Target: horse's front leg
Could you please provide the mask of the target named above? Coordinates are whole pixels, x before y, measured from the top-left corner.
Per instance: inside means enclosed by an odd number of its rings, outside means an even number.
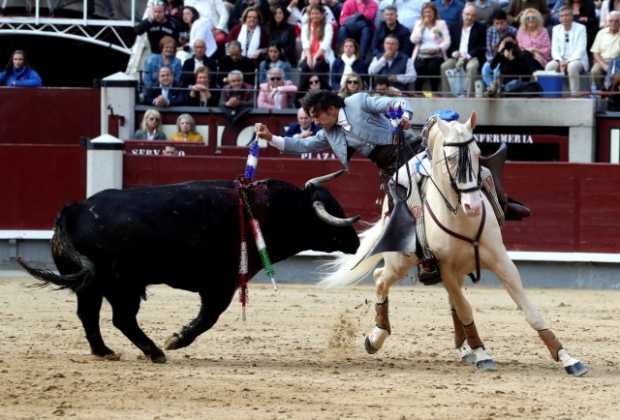
[[[448,291],[452,317],[454,326],[454,339],[457,356],[460,360],[471,364],[483,371],[496,371],[496,364],[491,356],[485,348],[483,343],[477,331],[473,316],[473,312],[471,306],[465,297],[462,290],[462,279],[458,279],[446,270],[442,270],[445,289]]]
[[[418,261],[414,255],[409,257],[401,254],[384,254],[384,258],[385,262],[384,267],[376,269],[373,273],[376,287],[375,320],[375,326],[365,339],[365,349],[370,354],[376,353],[383,345],[386,339],[391,333],[391,327],[389,319],[389,291],[392,285],[405,276],[413,265]]]
[[[554,360],[561,362],[567,373],[574,376],[580,376],[584,375],[589,371],[588,367],[577,359],[573,358],[564,348],[551,329],[549,328],[537,309],[530,301],[526,294],[517,268],[507,255],[496,259],[497,262],[493,270],[506,289],[513,300],[523,312],[527,321],[533,329],[537,331],[539,336],[546,346]]]

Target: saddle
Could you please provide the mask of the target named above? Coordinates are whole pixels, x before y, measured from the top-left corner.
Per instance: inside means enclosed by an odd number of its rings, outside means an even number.
[[[480,161],[481,165],[485,166],[491,173],[493,181],[495,185],[495,190],[499,204],[503,213],[505,221],[512,220],[517,221],[530,216],[532,211],[522,203],[509,197],[505,192],[502,182],[502,174],[507,154],[507,147],[505,143],[501,143],[501,145],[496,152],[489,156],[481,156]],[[488,197],[492,204],[494,201],[492,197]]]

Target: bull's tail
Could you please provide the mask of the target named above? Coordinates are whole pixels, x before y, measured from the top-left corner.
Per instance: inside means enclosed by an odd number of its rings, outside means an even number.
[[[327,269],[325,274],[318,284],[323,287],[341,287],[356,284],[363,280],[366,276],[383,258],[382,254],[376,254],[370,257],[367,256],[381,236],[385,228],[386,223],[386,219],[382,218],[361,234],[360,235],[360,245],[355,255],[345,254],[339,256],[333,261],[326,264]]]
[[[79,253],[75,248],[67,232],[66,221],[67,215],[76,210],[77,204],[66,206],[59,216],[56,222],[54,235],[52,239],[52,252],[57,265],[62,264],[63,267],[71,267],[74,273],[68,274],[58,274],[52,271],[45,269],[32,267],[20,258],[17,259],[17,263],[29,274],[42,282],[42,286],[53,284],[57,286],[61,289],[70,289],[76,292],[93,281],[95,276],[95,267],[93,262],[85,256]]]

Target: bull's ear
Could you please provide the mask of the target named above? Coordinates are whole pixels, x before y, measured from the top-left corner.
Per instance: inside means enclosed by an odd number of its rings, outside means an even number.
[[[467,120],[467,125],[468,125],[471,131],[473,131],[474,130],[477,123],[477,115],[475,111],[473,111],[468,121]]]

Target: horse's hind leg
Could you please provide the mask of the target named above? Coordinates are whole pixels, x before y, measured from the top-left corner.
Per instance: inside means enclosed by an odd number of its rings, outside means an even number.
[[[387,337],[391,334],[391,327],[389,319],[389,302],[388,297],[391,286],[407,274],[408,270],[418,261],[415,256],[408,257],[401,254],[392,255],[388,254],[384,254],[384,267],[376,269],[373,273],[376,289],[375,320],[376,324],[371,333],[366,337],[365,344],[365,348],[368,353],[373,354],[377,352],[382,346]]]
[[[513,300],[524,313],[526,319],[530,326],[538,332],[539,336],[548,349],[552,357],[556,361],[561,361],[567,373],[576,376],[581,376],[587,373],[589,370],[587,366],[578,360],[569,355],[555,335],[549,328],[536,307],[531,303],[526,294],[518,271],[515,265],[506,255],[504,258],[497,258],[497,262],[493,270],[506,289]]]
[[[111,304],[113,312],[113,325],[117,328],[135,345],[147,356],[155,363],[165,363],[166,359],[165,355],[147,335],[142,330],[139,326],[136,318],[140,305],[140,293],[133,293],[130,291],[125,291],[122,296],[117,295],[111,296],[106,296]]]
[[[483,343],[478,334],[474,320],[471,306],[465,297],[462,290],[462,279],[460,280],[450,274],[446,274],[448,270],[441,270],[444,274],[443,278],[444,286],[448,292],[455,333],[455,346],[458,356],[461,360],[474,365],[481,370],[486,371],[492,371],[496,370],[496,365],[490,354],[486,350]]]
[[[118,356],[109,348],[105,344],[102,338],[100,329],[99,320],[100,311],[102,304],[103,296],[100,291],[93,286],[89,286],[82,289],[77,292],[77,314],[81,321],[93,355],[111,360],[118,360]]]

